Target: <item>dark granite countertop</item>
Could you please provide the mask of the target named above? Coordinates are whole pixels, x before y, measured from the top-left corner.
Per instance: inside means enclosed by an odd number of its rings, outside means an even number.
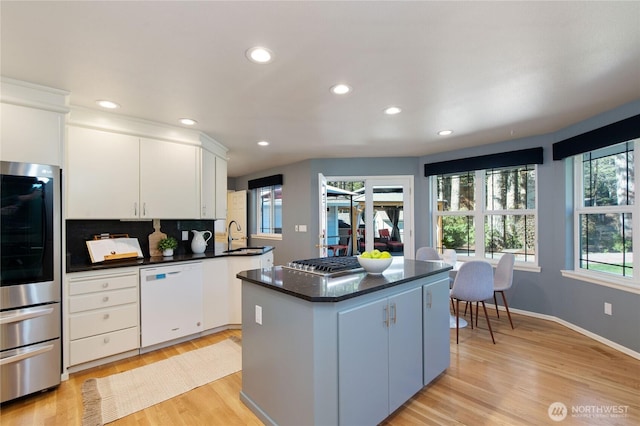
[[[451,265],[441,262],[430,262],[410,260],[405,260],[392,263],[390,267],[380,275],[374,275],[364,272],[360,272],[332,277],[327,277],[276,266],[268,269],[259,269],[240,272],[236,275],[239,279],[297,297],[312,302],[337,302],[401,284],[417,279],[448,271],[452,269]]]
[[[214,251],[210,251],[200,254],[186,254],[176,255],[169,257],[148,257],[135,259],[125,260],[106,261],[92,264],[88,263],[67,265],[67,273],[99,270],[137,266],[157,266],[163,264],[168,264],[178,262],[182,262],[226,257],[243,256],[258,256],[273,250],[273,246],[263,246],[254,248],[248,247],[243,251],[241,247],[230,253],[224,253],[224,248],[219,248],[217,243]]]

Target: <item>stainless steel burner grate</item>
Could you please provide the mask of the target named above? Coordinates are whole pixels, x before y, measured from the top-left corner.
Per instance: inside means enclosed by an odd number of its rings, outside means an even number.
[[[352,272],[357,272],[363,270],[355,256],[345,256],[343,257],[332,257],[297,260],[289,263],[283,267],[287,268],[326,276]]]

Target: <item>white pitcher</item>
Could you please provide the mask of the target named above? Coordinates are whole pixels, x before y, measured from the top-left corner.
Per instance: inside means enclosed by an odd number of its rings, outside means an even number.
[[[207,247],[207,243],[212,236],[212,232],[207,230],[203,231],[192,230],[193,238],[191,244],[191,248],[193,253],[197,254],[204,253]],[[209,233],[208,238],[207,236],[205,240],[205,233]]]

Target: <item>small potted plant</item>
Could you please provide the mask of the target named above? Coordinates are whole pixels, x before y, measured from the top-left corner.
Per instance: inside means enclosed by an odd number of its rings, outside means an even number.
[[[176,249],[178,245],[177,240],[173,237],[169,236],[169,237],[161,239],[158,244],[158,249],[162,251],[163,256],[168,257],[173,255],[174,249]]]

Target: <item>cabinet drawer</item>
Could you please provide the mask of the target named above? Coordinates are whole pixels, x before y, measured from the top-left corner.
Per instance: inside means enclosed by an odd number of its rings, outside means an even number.
[[[118,290],[73,297],[69,300],[69,312],[73,313],[96,309],[103,308],[137,302],[138,296],[138,292],[137,288],[128,288],[126,289]]]
[[[138,327],[134,327],[125,329],[73,341],[70,344],[70,365],[75,365],[116,354],[139,348],[139,331]]]
[[[70,339],[72,340],[136,326],[138,325],[138,305],[135,304],[121,306],[72,315],[70,318]]]
[[[133,287],[137,287],[138,283],[138,279],[137,274],[130,274],[126,275],[110,275],[100,276],[77,280],[71,279],[69,285],[69,295],[76,295],[92,293],[102,291],[119,289]]]

